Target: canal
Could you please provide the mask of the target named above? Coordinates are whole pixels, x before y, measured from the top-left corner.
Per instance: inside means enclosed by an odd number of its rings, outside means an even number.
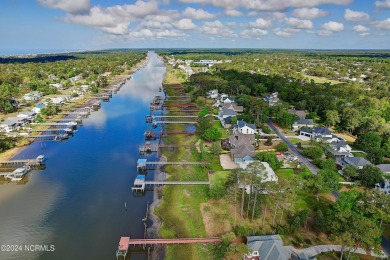
[[[115,259],[115,254],[120,237],[125,236],[136,238],[143,238],[144,226],[142,219],[145,215],[147,202],[152,202],[153,196],[151,191],[142,196],[134,196],[131,191],[132,184],[136,176],[136,162],[139,157],[138,146],[145,143],[143,133],[148,127],[145,123],[145,115],[149,113],[149,104],[158,92],[163,80],[166,68],[155,53],[150,52],[148,65],[136,72],[109,102],[102,104],[102,108],[85,119],[73,138],[61,143],[57,142],[34,143],[15,158],[34,158],[43,153],[47,159],[45,170],[31,172],[25,185],[6,184],[0,186],[0,245],[18,245],[18,252],[8,252],[0,251],[0,259]],[[133,252],[130,259],[147,259],[147,254]],[[37,251],[27,251],[26,245],[47,245],[46,249],[36,247]],[[156,159],[155,155],[151,155],[147,158]],[[124,205],[126,201],[127,211]]]

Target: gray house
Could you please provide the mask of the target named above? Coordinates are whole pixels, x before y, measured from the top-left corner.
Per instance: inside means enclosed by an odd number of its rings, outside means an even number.
[[[291,259],[291,255],[293,250],[293,246],[285,246],[280,236],[278,235],[268,235],[264,236],[247,236],[247,245],[250,250],[250,252],[244,255],[243,259],[246,260],[258,259],[265,260],[287,260]]]
[[[235,163],[244,162],[248,162],[253,161],[254,158],[256,154],[254,145],[249,144],[246,144],[238,146],[237,147],[231,150],[231,155],[232,159]]]
[[[292,126],[293,130],[295,131],[303,127],[312,128],[314,127],[314,124],[313,119],[300,119],[296,121],[295,121],[293,125]]]
[[[316,140],[317,141],[321,140],[322,139],[332,139],[333,137],[332,133],[326,128],[320,127],[314,127],[313,129],[304,127],[300,129],[300,135],[306,136]]]
[[[234,110],[228,109],[222,109],[224,108],[220,109],[219,114],[218,116],[223,127],[228,128],[232,127],[231,126],[231,122],[230,122],[232,117],[237,116],[237,114]],[[227,121],[224,120],[228,118],[230,117],[231,118]]]
[[[355,167],[357,169],[361,169],[366,165],[371,165],[371,162],[365,159],[366,158],[358,157],[345,157],[341,159],[341,165],[343,168],[349,165],[351,165]]]

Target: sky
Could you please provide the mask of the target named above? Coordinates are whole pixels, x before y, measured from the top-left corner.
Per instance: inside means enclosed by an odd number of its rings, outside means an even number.
[[[0,0],[0,54],[15,54],[19,53],[102,49],[113,48],[270,48],[293,49],[390,49],[390,0],[217,0],[140,0],[136,1],[122,0]]]

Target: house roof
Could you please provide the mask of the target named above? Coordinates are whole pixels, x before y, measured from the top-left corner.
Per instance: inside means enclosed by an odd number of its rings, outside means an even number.
[[[314,133],[320,135],[332,135],[331,130],[330,132],[327,128],[319,127],[315,127],[313,130]]]
[[[244,121],[244,120],[241,120],[237,121],[237,124],[239,128],[241,128],[247,126],[252,129],[255,130],[256,130],[256,126],[253,124],[249,124]]]
[[[226,109],[222,108],[221,112],[220,110],[220,115],[223,116],[236,116],[237,114],[234,110],[230,109]]]
[[[232,135],[229,137],[229,141],[231,145],[236,147],[242,145],[246,144],[250,145],[254,143],[255,143],[255,135],[253,134],[244,134],[239,133]]]
[[[301,110],[290,109],[287,111],[291,114],[299,116],[300,117],[298,118],[305,119],[307,113],[305,111]]]
[[[36,108],[41,108],[45,107],[45,104],[39,104],[34,107]]]
[[[304,125],[308,126],[309,125],[314,125],[313,119],[300,119],[296,121],[295,124]]]
[[[378,164],[380,165],[375,165],[384,173],[390,173],[390,164]]]
[[[242,106],[237,106],[237,105],[233,103],[229,103],[227,104],[223,104],[222,108],[225,109],[231,109],[235,111],[243,111],[244,107]]]
[[[258,251],[260,256],[260,260],[286,260],[290,259],[290,257],[292,250],[292,246],[284,246],[282,239],[279,235],[269,235],[265,236],[247,236],[247,242],[248,248],[253,251]]]
[[[23,111],[19,113],[18,116],[20,115],[31,116],[35,115],[36,113],[32,111]]]
[[[17,124],[19,123],[21,119],[17,117],[10,117],[6,118],[3,122],[0,123],[2,125],[12,125]]]
[[[231,150],[231,152],[235,159],[236,158],[243,158],[247,156],[252,157],[253,157],[256,155],[255,148],[253,145],[249,144],[245,144],[243,145],[237,146],[237,147]]]
[[[371,164],[371,162],[362,157],[348,157],[344,159],[348,163],[357,167],[360,166],[364,166],[370,164]]]
[[[223,120],[225,124],[231,124],[232,118],[232,116],[229,116],[223,119]]]

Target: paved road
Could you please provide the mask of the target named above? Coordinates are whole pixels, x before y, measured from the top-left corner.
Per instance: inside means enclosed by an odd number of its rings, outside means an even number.
[[[390,243],[388,239],[385,237],[383,236],[381,237],[382,239],[381,245],[383,250],[387,255],[389,258],[390,256]]]
[[[316,167],[303,155],[302,154],[288,139],[281,133],[279,131],[270,121],[266,121],[266,123],[279,137],[282,140],[287,144],[290,149],[298,158],[313,174],[317,174],[318,171]]]

